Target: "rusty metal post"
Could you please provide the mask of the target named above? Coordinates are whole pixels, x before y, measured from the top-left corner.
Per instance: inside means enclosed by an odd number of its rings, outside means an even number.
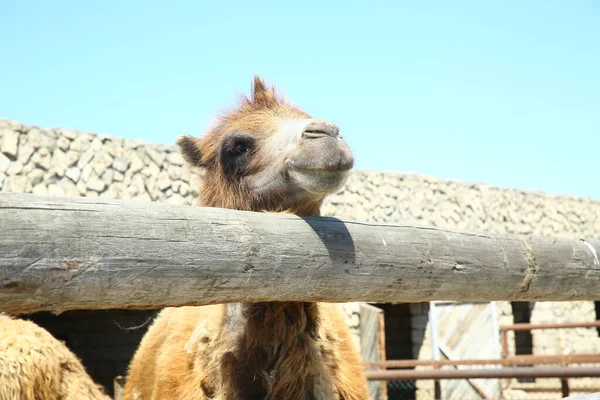
[[[500,327],[501,339],[501,359],[502,361],[506,361],[509,357],[508,344],[508,331]],[[507,388],[510,387],[511,381],[510,383],[510,379],[499,379],[500,385]]]
[[[433,301],[429,303],[429,312],[428,314],[430,326],[431,340],[432,352],[434,361],[439,362],[440,360],[440,353],[438,341],[437,320],[436,309],[436,305]],[[441,400],[441,381],[438,379],[434,379],[434,394],[435,400]],[[434,366],[434,369],[439,369],[439,366]]]
[[[386,350],[385,325],[385,316],[383,312],[381,312],[378,317],[378,345],[379,349],[380,357],[379,357],[381,361],[385,362],[387,357]],[[387,382],[382,385],[382,395],[383,399],[388,399],[387,390]],[[387,369],[385,365],[383,367],[384,370]]]
[[[385,316],[383,312],[378,316],[378,344],[380,355],[380,360],[385,361],[387,360],[386,348],[385,325]]]
[[[508,357],[508,331],[504,329],[501,328],[502,349],[502,358],[505,359]]]

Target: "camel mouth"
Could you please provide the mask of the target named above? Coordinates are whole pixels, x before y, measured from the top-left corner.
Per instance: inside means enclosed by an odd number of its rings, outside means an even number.
[[[344,186],[349,175],[351,168],[318,168],[312,167],[308,168],[296,167],[292,167],[288,169],[288,176],[297,186],[314,195],[325,196],[336,192]]]
[[[334,139],[328,136],[322,136],[319,132],[317,137],[308,139],[294,152],[285,160],[287,174],[295,185],[309,193],[320,196],[325,196],[335,193],[343,187],[354,164],[354,159],[351,152],[345,143],[338,138]]]
[[[311,152],[305,150],[298,154],[294,154],[287,158],[284,163],[286,168],[290,171],[295,171],[306,174],[342,174],[351,170],[354,166],[354,159],[350,151],[336,145],[335,151],[326,152],[322,152],[322,149],[311,149]]]
[[[332,175],[345,173],[351,170],[353,167],[352,163],[340,163],[335,166],[322,166],[300,165],[291,161],[287,161],[286,166],[289,171],[296,171],[300,173],[309,174],[332,174]]]

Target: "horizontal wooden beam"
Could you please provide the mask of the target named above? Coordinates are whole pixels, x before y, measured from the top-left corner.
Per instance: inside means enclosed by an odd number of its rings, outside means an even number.
[[[145,202],[89,198],[67,198],[1,193],[0,198],[0,311],[17,313],[44,310],[63,311],[73,309],[142,308],[250,301],[328,301],[421,302],[435,300],[470,301],[512,300],[527,301],[600,299],[600,266],[596,254],[600,249],[600,240],[505,236],[408,225],[343,221],[332,218],[257,213]]]

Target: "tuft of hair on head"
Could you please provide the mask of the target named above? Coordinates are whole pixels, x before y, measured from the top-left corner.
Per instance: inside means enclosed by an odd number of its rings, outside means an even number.
[[[179,135],[176,139],[176,144],[179,148],[180,152],[182,156],[190,165],[194,166],[199,167],[203,165],[202,160],[202,152],[199,145],[199,139],[193,137],[189,135]]]
[[[264,80],[259,75],[255,74],[254,77],[251,89],[251,98],[244,97],[242,102],[246,105],[252,106],[255,108],[272,108],[284,103],[284,99],[278,95],[275,85],[267,86]]]

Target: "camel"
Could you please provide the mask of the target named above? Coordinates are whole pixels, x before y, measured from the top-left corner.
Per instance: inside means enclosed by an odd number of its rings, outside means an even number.
[[[6,315],[0,314],[0,400],[110,400],[109,396],[104,393],[100,386],[96,385],[86,371],[79,359],[61,342],[44,329],[30,321],[16,318]]]
[[[369,396],[366,379],[359,355],[339,304],[298,302],[256,302],[166,308],[159,313],[142,340],[130,364],[124,390],[124,400],[210,399],[219,400],[367,400]],[[242,96],[236,108],[221,115],[214,127],[201,138],[184,135],[177,137],[176,142],[185,161],[193,168],[201,168],[204,174],[197,205],[260,212],[291,213],[302,216],[317,216],[325,197],[343,187],[354,162],[352,153],[343,140],[336,125],[328,121],[312,117],[280,96],[274,86],[268,87],[260,76],[254,76],[251,97]]]

